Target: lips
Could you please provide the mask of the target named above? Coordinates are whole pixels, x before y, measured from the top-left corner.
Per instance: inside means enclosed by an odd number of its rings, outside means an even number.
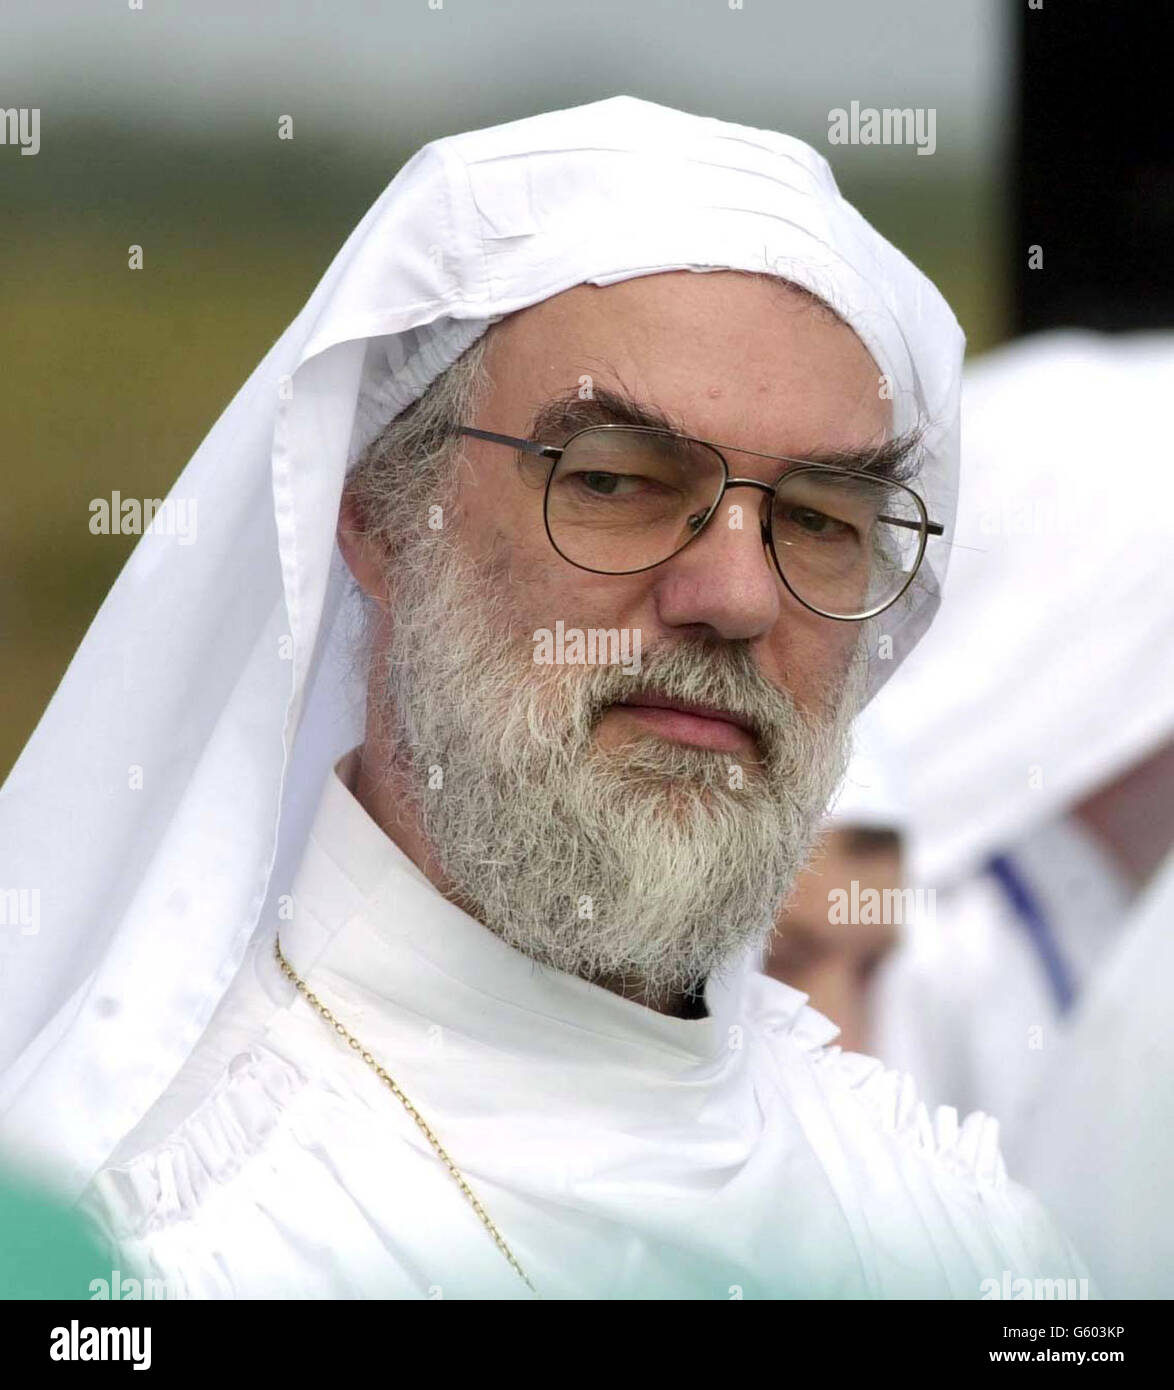
[[[678,700],[651,694],[643,694],[617,702],[620,707],[662,709],[732,724],[756,738],[757,732],[751,720],[737,712],[687,701]]]

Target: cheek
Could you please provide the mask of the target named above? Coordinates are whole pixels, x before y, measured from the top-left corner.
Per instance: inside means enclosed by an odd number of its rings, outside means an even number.
[[[804,609],[788,596],[778,623],[766,641],[761,659],[766,677],[790,695],[802,708],[811,712],[821,710],[844,684],[860,637],[860,625],[825,619]]]
[[[614,587],[617,582],[576,569],[554,551],[540,522],[538,529],[500,525],[491,529],[483,524],[473,535],[465,522],[461,536],[482,569],[495,597],[503,601],[515,631],[527,635],[541,628],[553,631],[560,620],[565,626],[615,627],[622,605]]]
[[[522,482],[513,463],[490,473],[466,475],[451,508],[453,533],[469,556],[499,579],[512,585],[525,583],[538,576],[549,556],[556,559],[546,538],[543,518],[541,489],[536,493]]]
[[[508,503],[498,497],[478,523],[469,511],[462,516],[462,540],[507,591],[508,605],[519,621],[531,622],[533,626],[553,628],[558,620],[569,626],[612,628],[632,624],[647,607],[650,586],[646,576],[616,576],[600,575],[578,568],[558,554],[549,540],[543,519],[541,491],[536,496],[521,484]]]

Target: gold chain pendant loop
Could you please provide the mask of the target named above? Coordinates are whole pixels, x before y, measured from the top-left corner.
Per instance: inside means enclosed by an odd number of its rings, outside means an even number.
[[[282,971],[320,1016],[362,1059],[402,1103],[469,1202],[505,1258],[535,1296],[540,1296],[462,1174],[418,1111],[392,1077],[317,997],[291,967],[281,951],[279,935],[275,935],[275,955]]]

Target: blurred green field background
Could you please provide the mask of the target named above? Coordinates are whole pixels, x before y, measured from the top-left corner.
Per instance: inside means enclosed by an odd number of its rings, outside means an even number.
[[[0,316],[4,347],[0,386],[0,618],[6,673],[0,705],[0,779],[17,758],[135,539],[89,534],[89,502],[118,490],[126,497],[163,496],[235,391],[300,308],[344,239],[412,150],[311,134],[280,142],[271,133],[163,134],[88,121],[54,133],[53,148],[30,160],[7,148],[0,166]],[[1007,324],[1002,192],[992,180],[916,159],[883,177],[836,166],[842,189],[870,220],[934,279],[956,310],[974,354],[1003,339]],[[131,272],[126,259],[132,242],[144,247],[144,269]]]

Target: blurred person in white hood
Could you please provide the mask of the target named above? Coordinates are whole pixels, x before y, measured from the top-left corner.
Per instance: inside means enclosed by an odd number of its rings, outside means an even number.
[[[935,893],[934,920],[917,924],[880,979],[876,1047],[886,1062],[911,1071],[929,1097],[998,1116],[1010,1152],[1033,1126],[1040,1090],[1059,1062],[1058,1048],[1081,997],[1100,978],[1170,846],[1174,825],[1174,591],[1169,569],[1174,546],[1174,479],[1163,411],[1174,390],[1174,334],[1106,337],[1069,329],[1018,342],[976,362],[964,375],[964,463],[949,586],[934,630],[868,711],[891,738],[906,778],[910,881]]]

